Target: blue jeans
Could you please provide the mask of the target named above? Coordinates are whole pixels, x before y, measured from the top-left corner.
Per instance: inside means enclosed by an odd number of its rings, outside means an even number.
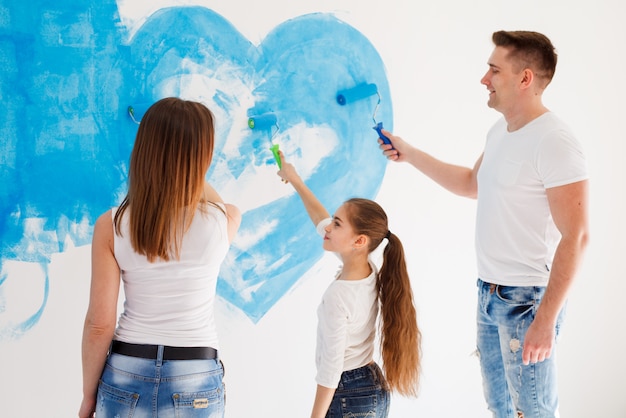
[[[219,360],[162,360],[162,350],[160,347],[157,360],[132,357],[111,352],[107,359],[98,389],[96,416],[100,418],[114,417],[119,418],[145,418],[168,417],[185,418],[189,417],[220,418],[224,416],[225,395],[223,381],[223,366]]]
[[[390,396],[381,370],[377,364],[373,362],[365,366],[352,370],[343,372],[341,378],[326,416],[326,418],[355,418],[359,417],[376,418],[387,418],[389,410]]]
[[[558,409],[556,350],[552,351],[550,358],[536,364],[522,365],[522,350],[526,333],[535,316],[538,307],[545,292],[545,286],[514,287],[489,284],[478,279],[477,345],[483,379],[483,388],[488,407],[494,418],[555,418],[559,416]],[[562,311],[558,318],[555,332],[557,337],[564,315]]]

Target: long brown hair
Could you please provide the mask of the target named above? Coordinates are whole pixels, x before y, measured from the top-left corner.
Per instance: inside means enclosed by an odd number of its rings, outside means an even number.
[[[150,107],[141,120],[130,159],[128,191],[115,216],[114,222],[116,232],[121,235],[121,220],[124,213],[129,211],[129,228],[132,247],[139,253],[147,256],[148,260],[178,258],[183,235],[189,227],[203,195],[206,174],[212,158],[214,143],[214,120],[211,111],[201,103],[171,97],[159,100]]]
[[[405,396],[416,396],[419,382],[421,355],[421,334],[417,324],[416,312],[413,300],[413,294],[407,268],[402,244],[398,237],[389,231],[387,215],[377,203],[368,199],[354,198],[345,202],[349,214],[348,220],[357,234],[363,234],[370,238],[369,253],[376,249],[385,237],[389,241],[383,252],[383,262],[377,280],[377,284],[381,313],[381,351],[384,372],[389,388]]]

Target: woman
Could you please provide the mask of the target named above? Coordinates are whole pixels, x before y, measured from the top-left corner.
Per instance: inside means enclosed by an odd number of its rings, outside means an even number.
[[[101,215],[94,228],[92,247],[92,273],[90,299],[83,332],[82,352],[83,372],[83,396],[79,417],[92,417],[95,411],[98,417],[131,416],[136,417],[169,416],[222,417],[224,409],[223,369],[218,354],[219,347],[213,311],[219,269],[240,224],[241,214],[235,206],[224,203],[218,194],[205,180],[214,149],[214,126],[212,113],[201,103],[166,97],[152,105],[141,119],[130,161],[128,192],[121,205]],[[117,323],[117,309],[120,278],[124,284],[124,309]]]
[[[284,182],[292,184],[302,200],[309,216],[324,239],[323,248],[338,255],[343,264],[336,278],[327,289],[318,310],[318,328],[316,353],[317,387],[311,418],[329,417],[362,416],[382,418],[388,416],[390,393],[394,391],[407,396],[416,396],[420,369],[420,333],[417,324],[412,292],[405,261],[403,247],[398,237],[389,231],[386,214],[378,204],[368,199],[353,198],[341,205],[331,219],[327,211],[298,175],[293,165],[286,162],[281,152],[282,169],[278,173]],[[373,359],[379,304],[382,319],[380,340],[384,374]],[[369,256],[385,239],[387,243],[383,253],[383,262],[379,273]]]

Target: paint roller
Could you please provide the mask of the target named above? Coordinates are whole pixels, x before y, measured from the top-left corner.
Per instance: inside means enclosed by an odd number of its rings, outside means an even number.
[[[279,145],[272,142],[272,138],[278,131],[279,127],[278,127],[276,115],[272,113],[265,113],[260,115],[252,116],[248,117],[248,127],[253,130],[263,131],[267,131],[271,133],[272,130],[275,126],[276,130],[270,137],[270,149],[280,170],[282,167],[282,165],[279,154]]]
[[[127,111],[130,117],[136,124],[140,124],[142,118],[148,109],[153,103],[145,102],[147,103],[140,103],[133,105],[128,105]]]
[[[391,140],[382,133],[383,126],[382,122],[377,122],[375,116],[381,101],[381,97],[378,91],[376,84],[370,83],[362,83],[352,88],[342,90],[338,92],[336,99],[339,105],[344,106],[363,99],[376,95],[379,97],[372,117],[375,125],[373,128],[378,134],[385,144],[391,144]]]

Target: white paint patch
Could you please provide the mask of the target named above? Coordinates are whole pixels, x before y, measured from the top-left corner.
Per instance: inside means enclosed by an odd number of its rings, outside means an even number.
[[[238,248],[245,252],[256,245],[260,241],[264,238],[272,231],[278,226],[278,220],[274,220],[274,221],[262,224],[256,225],[254,229],[251,229],[244,231],[239,232],[236,239],[236,244]]]
[[[260,161],[251,161],[237,179],[230,175],[225,167],[216,167],[214,174],[224,176],[218,180],[222,187],[220,192],[225,201],[234,202],[238,205],[242,212],[250,211],[295,193],[293,187],[281,183],[277,175],[278,167],[273,164],[267,164],[267,159],[273,158],[269,149],[270,143],[268,138],[268,146],[267,157]],[[303,122],[287,130],[276,135],[273,139],[273,143],[277,143],[285,155],[286,159],[296,167],[302,179],[306,182],[316,171],[321,161],[333,152],[340,142],[336,134],[329,126],[310,126]]]
[[[13,326],[25,321],[39,309],[43,301],[45,292],[44,284],[46,278],[46,274],[39,263],[15,261],[13,260],[8,260],[3,262],[0,274],[0,281],[5,280],[0,287],[0,330]]]

